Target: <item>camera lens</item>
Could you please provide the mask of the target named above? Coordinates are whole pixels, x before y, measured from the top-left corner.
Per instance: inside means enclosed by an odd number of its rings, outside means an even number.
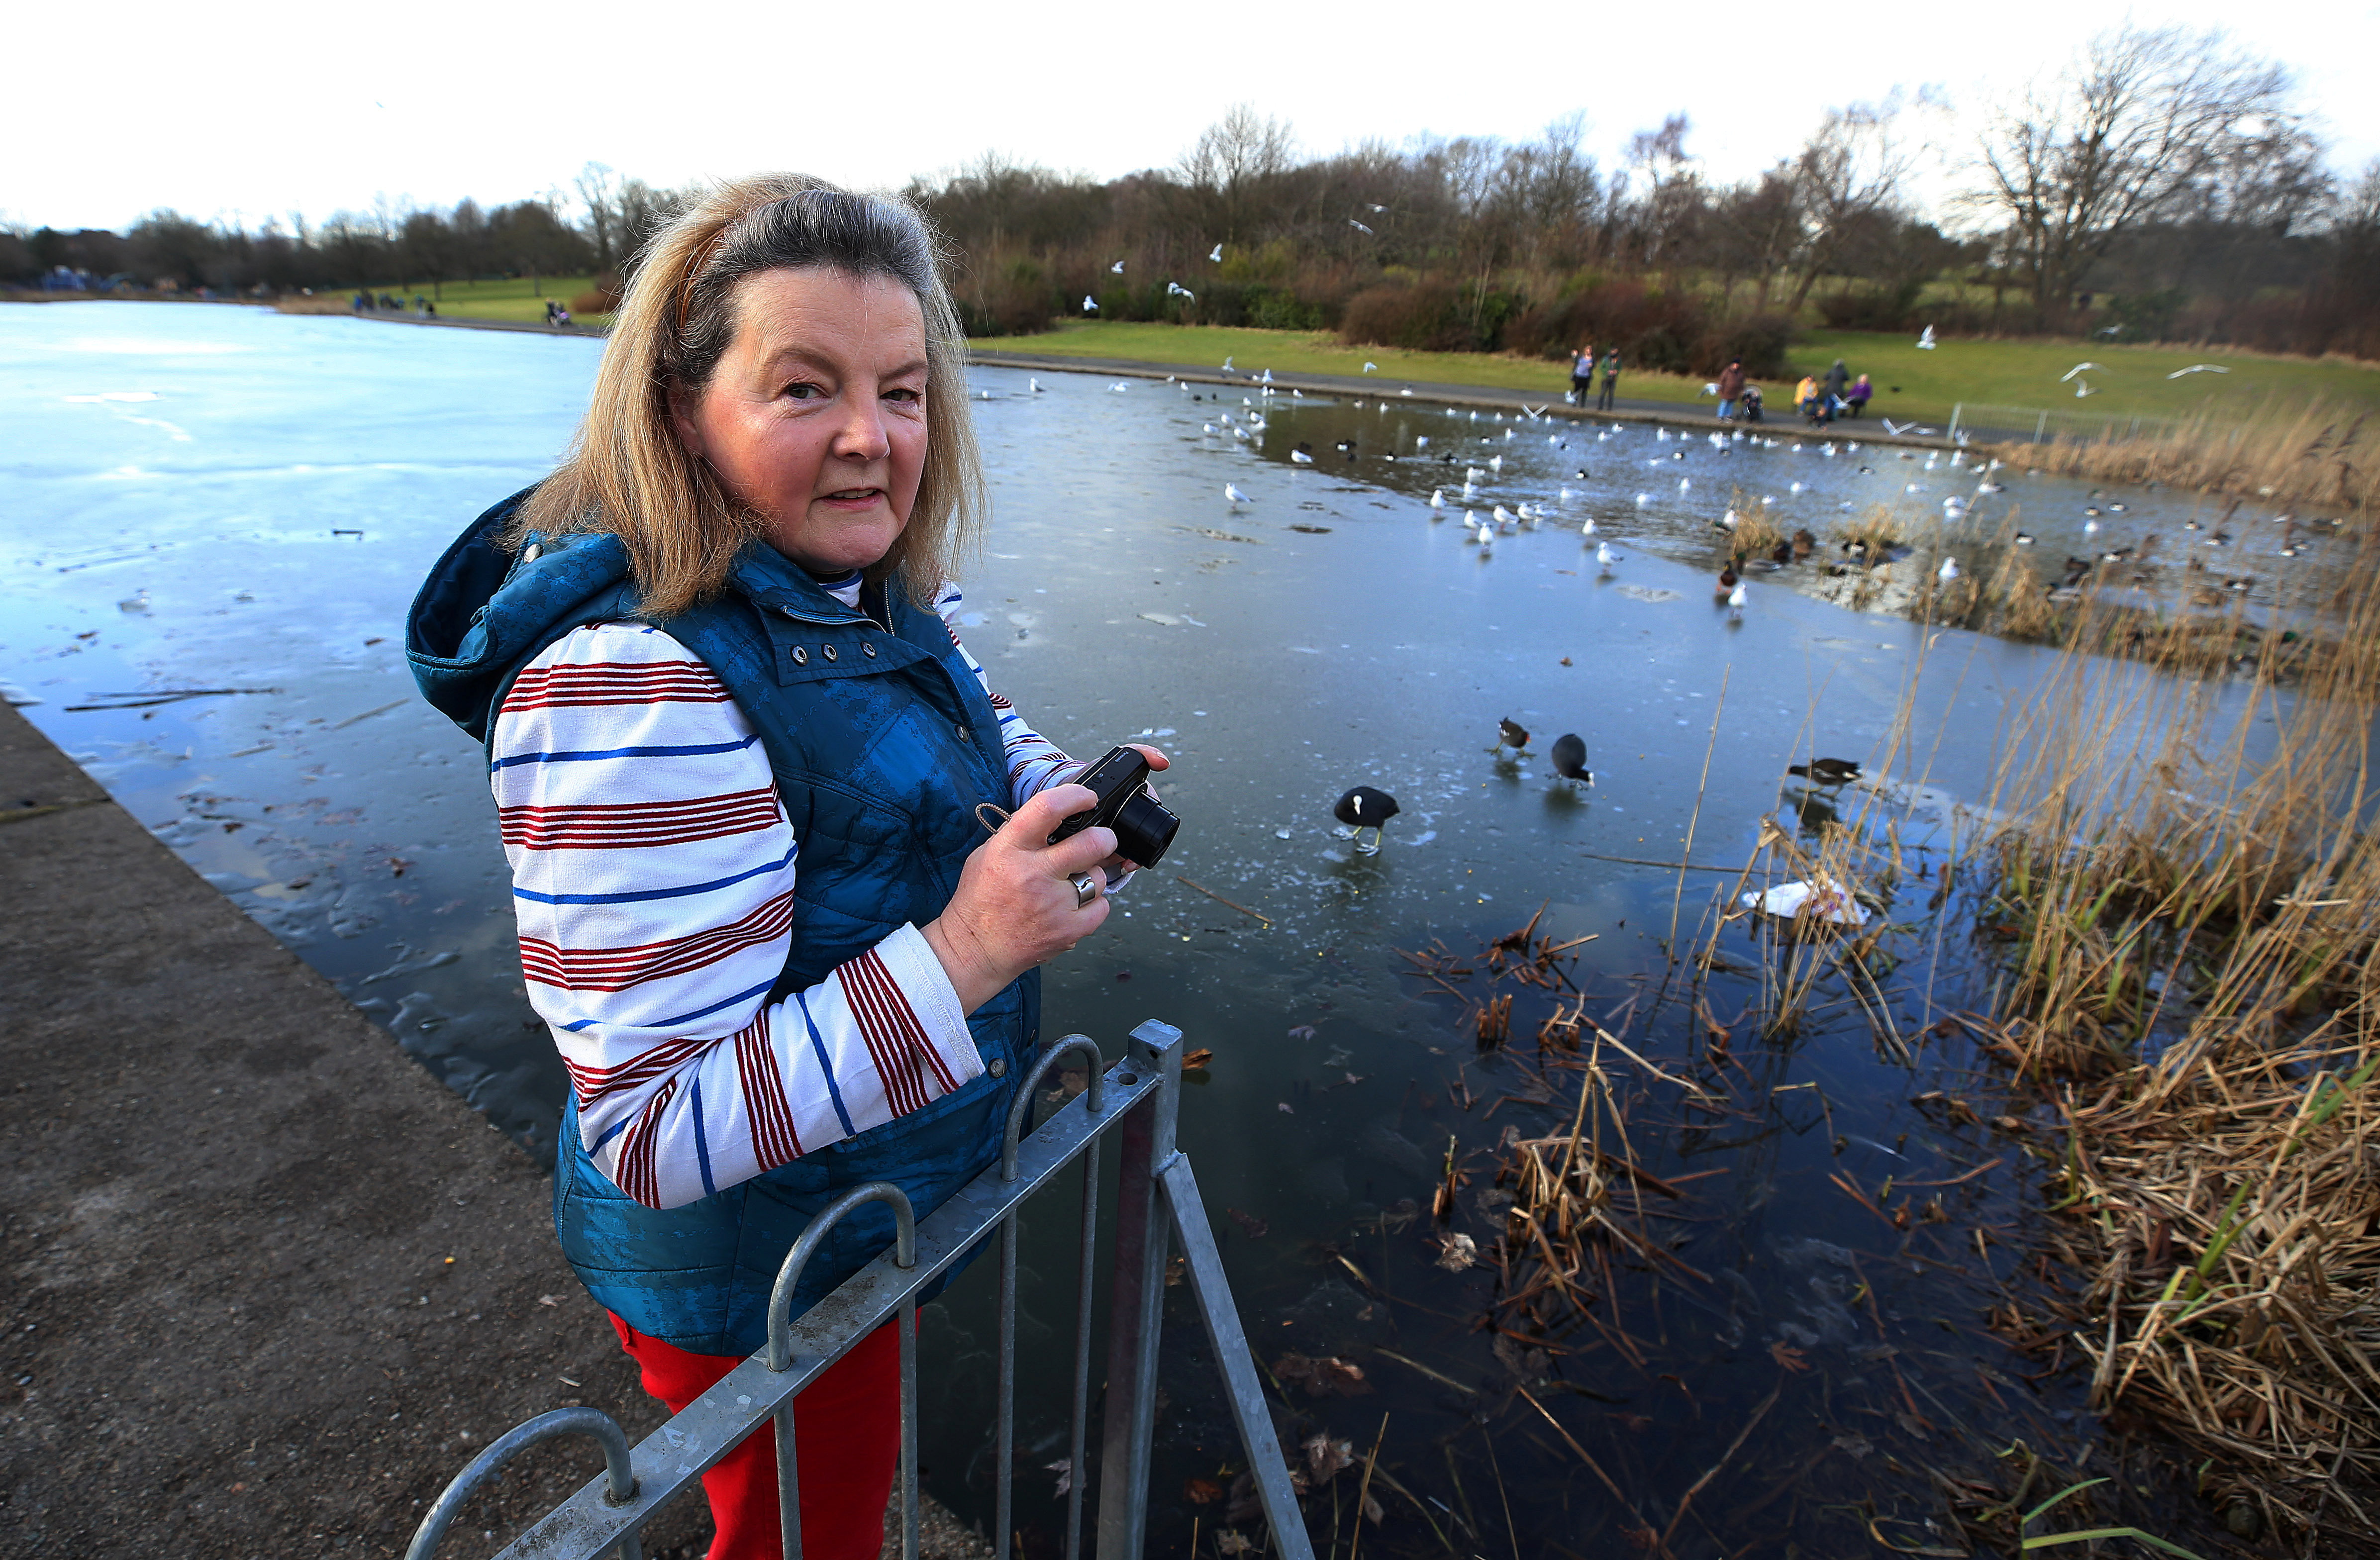
[[[1136,792],[1121,804],[1111,826],[1117,837],[1117,853],[1141,866],[1153,866],[1167,850],[1179,828],[1181,819],[1144,792]]]

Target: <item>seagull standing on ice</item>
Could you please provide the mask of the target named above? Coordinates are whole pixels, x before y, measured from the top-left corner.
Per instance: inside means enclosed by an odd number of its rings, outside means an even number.
[[[1727,598],[1727,604],[1730,611],[1730,621],[1738,622],[1742,621],[1747,599],[1745,586],[1739,581]]]
[[[1434,514],[1434,518],[1439,517],[1437,512],[1442,512],[1445,506],[1443,489],[1435,490],[1428,503]]]
[[[1598,542],[1597,546],[1597,560],[1601,573],[1608,576],[1613,572],[1620,559],[1607,542]]]
[[[1224,495],[1231,506],[1237,507],[1250,502],[1232,483],[1225,482],[1223,489]]]

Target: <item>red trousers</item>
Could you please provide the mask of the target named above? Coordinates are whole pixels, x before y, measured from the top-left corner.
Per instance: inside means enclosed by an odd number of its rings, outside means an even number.
[[[899,1445],[899,1336],[896,1324],[886,1324],[860,1342],[795,1397],[795,1430],[805,1560],[876,1560],[882,1551],[884,1513],[894,1478]],[[765,1423],[702,1476],[717,1531],[707,1560],[772,1560],[782,1554],[773,1426]],[[624,1348],[639,1363],[644,1389],[677,1412],[738,1365],[742,1358],[693,1353],[636,1332],[615,1315],[611,1318]]]

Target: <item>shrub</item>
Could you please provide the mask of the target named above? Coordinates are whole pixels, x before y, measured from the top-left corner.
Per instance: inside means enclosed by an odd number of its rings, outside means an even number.
[[[1908,282],[1893,287],[1852,287],[1820,296],[1817,304],[1820,318],[1830,330],[1896,331],[1919,329],[1921,323],[1913,319],[1923,283]]]
[[[617,309],[624,295],[622,281],[617,272],[607,272],[597,276],[591,287],[574,296],[568,302],[569,311],[575,316],[612,313]]]
[[[1413,284],[1386,284],[1361,291],[1348,300],[1340,326],[1341,338],[1349,345],[1373,345],[1427,351],[1459,351],[1475,349],[1478,342],[1455,287],[1441,282],[1424,282]]]
[[[1748,375],[1755,379],[1782,377],[1787,372],[1785,353],[1794,334],[1791,320],[1782,314],[1769,313],[1730,318],[1712,326],[1695,350],[1693,372],[1714,376],[1731,359],[1740,357]]]

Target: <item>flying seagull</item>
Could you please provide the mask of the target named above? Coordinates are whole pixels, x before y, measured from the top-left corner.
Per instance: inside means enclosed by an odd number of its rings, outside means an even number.
[[[1119,260],[1111,266],[1111,273],[1122,274],[1124,270],[1124,260]]]
[[[1930,324],[1925,328],[1915,345],[1919,349],[1933,350],[1937,346],[1934,326]]]
[[[2211,364],[2195,364],[2166,376],[2168,380],[2177,380],[2191,374],[2207,371],[2221,373],[2227,373],[2230,371],[2228,368]]]
[[[1362,371],[1368,374],[1377,371],[1378,367],[1376,362],[1367,361],[1363,365]]]
[[[1219,242],[1210,252],[1209,259],[1210,262],[1220,263],[1223,246]]]
[[[1175,283],[1168,281],[1168,295],[1180,296],[1194,301],[1196,296],[1194,292]]]
[[[1083,304],[1084,311],[1088,312],[1097,311],[1099,306],[1094,298],[1089,295],[1086,295]]]
[[[2061,376],[2059,382],[2065,382],[2088,370],[2106,371],[2105,367],[2095,362],[2086,361],[2076,365]]]
[[[2097,393],[2088,384],[2087,381],[2077,381],[2076,384],[2075,394],[2078,399]]]
[[[1349,224],[1367,236],[1373,236],[1374,230],[1360,221],[1350,217]]]

